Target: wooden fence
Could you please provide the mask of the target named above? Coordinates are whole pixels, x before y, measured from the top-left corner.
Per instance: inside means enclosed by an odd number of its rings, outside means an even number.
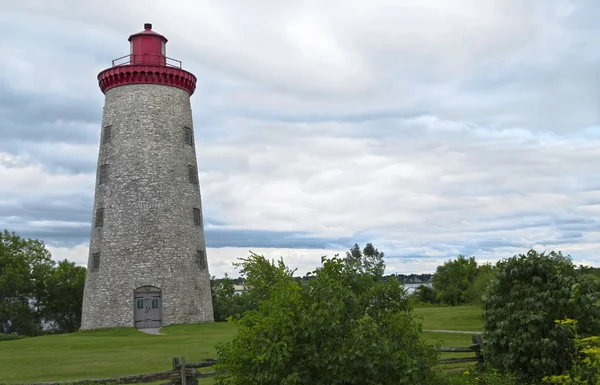
[[[215,376],[217,372],[202,373],[196,369],[211,367],[217,362],[213,359],[207,359],[203,361],[195,363],[186,363],[184,357],[176,357],[172,359],[172,368],[167,371],[122,376],[118,377],[86,380],[78,380],[55,382],[49,382],[18,384],[16,385],[62,385],[93,384],[101,385],[116,384],[125,384],[148,383],[163,380],[171,381],[167,384],[176,385],[198,385],[198,379]],[[475,357],[455,358],[451,358],[440,360],[438,364],[449,364],[473,362],[477,362],[482,363],[484,360],[482,350],[484,344],[480,333],[472,336],[472,345],[465,347],[441,347],[439,352],[456,353],[474,353]]]
[[[55,382],[29,383],[16,385],[61,385],[92,384],[102,385],[115,384],[124,384],[147,383],[163,380],[171,381],[167,384],[178,385],[197,385],[199,378],[211,377],[217,374],[214,372],[206,373],[202,373],[196,369],[210,367],[216,363],[216,360],[210,359],[195,363],[186,363],[184,358],[176,357],[172,359],[172,369],[167,371],[122,376],[110,378],[83,380],[78,380]]]
[[[462,363],[475,362],[482,363],[484,362],[483,351],[484,343],[481,334],[473,334],[472,337],[472,345],[465,347],[441,347],[439,352],[458,353],[473,353],[476,355],[473,357],[457,358],[453,358],[443,359],[438,362],[440,364],[449,364]]]

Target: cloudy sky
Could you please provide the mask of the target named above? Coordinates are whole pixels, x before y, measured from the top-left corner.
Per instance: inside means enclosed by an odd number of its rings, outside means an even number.
[[[45,241],[55,258],[86,262],[104,97],[95,77],[115,59],[129,53],[127,38],[148,23],[169,39],[166,52],[199,78],[192,104],[211,275],[236,274],[230,263],[250,250],[272,257],[280,257],[303,273],[316,267],[322,255],[331,255],[369,241],[386,253],[387,273],[431,272],[443,261],[460,253],[490,262],[532,249],[561,250],[579,263],[600,266],[600,3],[593,0],[420,0],[186,1],[151,1],[0,0],[0,228]]]

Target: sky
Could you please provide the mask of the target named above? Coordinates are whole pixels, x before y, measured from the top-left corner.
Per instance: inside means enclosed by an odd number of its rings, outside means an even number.
[[[386,254],[386,273],[432,273],[438,265],[461,254],[489,263],[530,250],[560,250],[578,263],[600,267],[600,3],[593,0],[566,1],[492,0],[307,0],[295,2],[264,0],[229,2],[200,0],[156,1],[0,0],[0,228],[44,241],[56,260],[68,259],[84,265],[87,261],[104,94],[98,88],[97,75],[115,59],[129,53],[128,37],[148,24],[168,38],[167,55],[182,61],[185,69],[197,75],[197,89],[191,97],[210,274],[239,276],[231,263],[254,252],[273,258],[281,258],[301,274],[318,267],[322,256],[343,253],[355,243],[371,242]]]

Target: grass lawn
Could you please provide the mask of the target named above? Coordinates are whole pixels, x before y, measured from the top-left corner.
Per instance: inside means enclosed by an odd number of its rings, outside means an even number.
[[[164,335],[157,336],[144,334],[132,328],[80,332],[69,334],[47,336],[0,342],[0,383],[38,382],[101,378],[166,370],[170,370],[172,357],[185,357],[187,362],[196,362],[208,358],[216,358],[215,346],[218,342],[232,339],[235,333],[235,327],[227,323],[213,323],[212,324],[182,325],[166,327],[160,330]],[[429,308],[415,309],[416,313],[424,318],[423,329],[482,330],[483,323],[480,318],[480,308],[471,306]],[[472,343],[470,334],[433,333],[424,332],[424,338],[433,343],[440,339],[443,346],[468,346]],[[462,369],[473,365],[467,364],[451,365],[444,365],[444,369],[452,370],[452,366]],[[442,358],[469,356],[464,354],[453,354],[443,353]],[[201,381],[201,385],[212,384],[212,379]]]
[[[226,323],[213,323],[209,324],[185,325],[166,327],[161,330],[164,335],[155,336],[142,333],[132,328],[127,328],[98,331],[88,331],[62,335],[55,335],[0,342],[0,383],[59,381],[73,379],[90,379],[170,370],[172,357],[185,357],[187,362],[195,362],[216,357],[214,346],[218,342],[232,339],[235,332],[234,326]]]
[[[453,330],[476,331],[483,331],[484,321],[482,316],[481,307],[477,306],[455,306],[453,307],[440,307],[418,308],[414,309],[415,314],[422,317],[423,329],[428,330]]]

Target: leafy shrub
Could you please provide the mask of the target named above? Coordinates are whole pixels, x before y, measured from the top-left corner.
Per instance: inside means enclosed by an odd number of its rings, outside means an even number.
[[[502,374],[497,370],[489,368],[489,369],[482,370],[465,371],[461,380],[460,384],[469,385],[520,385],[520,383],[516,377],[516,376],[510,373]]]
[[[240,273],[245,279],[245,284],[249,289],[240,295],[236,295],[232,280],[226,274],[224,279],[219,279],[211,278],[211,287],[213,306],[214,320],[218,322],[226,321],[230,316],[237,320],[248,310],[252,310],[258,308],[258,303],[268,297],[270,286],[281,279],[292,279],[294,271],[287,268],[280,259],[277,264],[272,260],[270,261],[263,256],[251,252],[250,258],[239,258],[239,262],[233,263],[234,267],[241,268]]]
[[[545,383],[571,385],[580,384],[587,384],[592,385],[600,383],[600,336],[594,336],[583,338],[577,333],[577,321],[572,319],[567,319],[563,320],[556,320],[557,327],[563,328],[567,330],[573,335],[574,343],[574,352],[571,357],[572,361],[572,366],[569,371],[560,375],[548,376],[543,379]]]
[[[0,333],[0,341],[8,341],[21,339],[26,337],[15,333]]]
[[[522,384],[514,374],[508,373],[501,373],[495,369],[484,367],[480,368],[472,367],[462,373],[455,373],[449,372],[442,378],[437,381],[434,385],[520,385]]]
[[[255,310],[247,311],[240,320],[235,321],[239,331],[233,341],[217,345],[218,363],[214,369],[221,374],[215,379],[220,385],[303,384],[317,385],[422,384],[430,383],[437,374],[431,369],[436,363],[438,354],[433,347],[425,344],[421,338],[421,327],[412,314],[405,291],[400,283],[395,280],[384,281],[376,272],[370,273],[335,257],[331,259],[323,259],[323,265],[314,272],[315,278],[302,283],[286,278],[286,274],[279,274],[279,279],[268,287],[268,294]]]
[[[591,281],[583,275],[577,273],[568,257],[563,257],[561,253],[539,254],[531,249],[526,255],[519,255],[497,263],[497,277],[488,288],[483,299],[483,312],[485,320],[485,333],[488,344],[486,351],[486,360],[494,367],[506,372],[516,372],[522,382],[532,382],[541,380],[545,376],[560,374],[569,369],[573,350],[572,336],[563,329],[555,327],[554,320],[567,317],[577,320],[582,334],[587,335],[597,332],[599,328],[600,310],[597,305],[598,293]]]

